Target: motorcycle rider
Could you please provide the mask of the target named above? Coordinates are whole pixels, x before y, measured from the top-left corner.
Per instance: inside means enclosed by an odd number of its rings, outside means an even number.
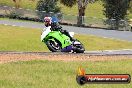
[[[70,39],[71,41],[75,41],[76,40],[72,38],[67,30],[63,30],[61,26],[59,25],[58,20],[56,17],[44,17],[44,19],[45,27],[43,31],[49,27],[50,27],[51,31],[55,31],[58,30],[63,34],[67,35]]]
[[[72,38],[69,33],[68,31],[61,29],[63,28],[59,25],[58,20],[56,17],[44,17],[44,23],[45,27],[44,27],[43,31],[46,31],[42,33],[41,38],[41,42],[46,35],[47,34],[51,32],[52,31],[59,31],[69,37],[72,43],[70,44],[72,45],[67,46],[62,49],[61,48],[61,52],[78,52],[78,49],[76,46],[77,45],[81,45],[80,41],[79,43],[78,40]],[[85,52],[83,51],[79,51],[80,52]]]

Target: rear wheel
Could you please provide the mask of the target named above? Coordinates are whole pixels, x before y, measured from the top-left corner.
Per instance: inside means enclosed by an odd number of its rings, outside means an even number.
[[[51,40],[48,40],[46,43],[47,46],[50,51],[55,52],[60,52],[61,51],[61,47],[58,41],[54,40],[55,41]]]

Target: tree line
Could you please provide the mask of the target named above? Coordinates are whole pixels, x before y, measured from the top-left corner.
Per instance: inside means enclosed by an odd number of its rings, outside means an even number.
[[[68,7],[72,7],[77,4],[78,8],[77,20],[77,24],[78,26],[82,26],[83,24],[83,20],[85,15],[85,11],[87,7],[90,4],[88,3],[93,3],[98,1],[102,1],[103,5],[104,8],[103,13],[106,17],[108,19],[115,19],[117,27],[120,24],[118,24],[119,22],[117,21],[126,19],[126,17],[129,11],[129,13],[132,13],[132,0],[39,0],[37,4],[36,9],[39,11],[46,11],[46,13],[52,12],[56,13],[61,12],[60,7],[58,7],[57,2],[59,2]],[[18,6],[17,1],[22,1],[20,0],[13,0],[14,2],[15,3],[16,3],[17,8],[19,8],[19,4]],[[33,1],[35,0],[31,0]]]

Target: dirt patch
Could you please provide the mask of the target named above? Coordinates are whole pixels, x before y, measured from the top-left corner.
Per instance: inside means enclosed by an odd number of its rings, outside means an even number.
[[[58,55],[50,54],[45,55],[33,54],[8,54],[4,53],[6,54],[0,54],[0,63],[14,62],[18,61],[22,61],[37,60],[45,60],[60,61],[99,61],[114,60],[119,60],[128,59],[132,59],[132,55],[119,55],[115,56],[117,55],[113,56],[98,56],[83,54],[65,54],[67,55],[63,54]]]

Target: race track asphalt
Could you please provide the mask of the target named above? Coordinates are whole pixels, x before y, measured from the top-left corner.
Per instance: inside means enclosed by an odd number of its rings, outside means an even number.
[[[100,29],[90,28],[84,28],[80,27],[68,26],[62,25],[63,29],[65,30],[72,31],[76,33],[88,35],[92,35],[108,38],[110,38],[114,39],[127,41],[132,42],[132,32],[128,31],[123,31],[109,30]],[[44,25],[41,23],[31,22],[27,21],[29,22],[24,21],[20,21],[10,20],[5,19],[3,20],[4,19],[0,20],[0,24],[4,24],[9,25],[18,26],[32,28],[38,28],[43,29]]]

